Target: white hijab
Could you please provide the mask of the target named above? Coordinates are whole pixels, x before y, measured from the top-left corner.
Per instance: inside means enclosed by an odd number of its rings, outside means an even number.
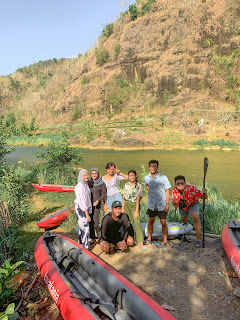
[[[86,204],[88,208],[91,208],[92,204],[91,203],[90,190],[88,184],[88,182],[86,182],[83,180],[85,172],[87,172],[87,170],[85,169],[81,169],[79,172],[78,179],[78,183],[80,183],[81,184],[83,188],[82,188],[84,195],[84,196],[86,200]]]

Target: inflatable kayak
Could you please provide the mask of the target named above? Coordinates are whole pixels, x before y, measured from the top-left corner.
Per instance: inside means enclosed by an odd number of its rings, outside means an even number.
[[[71,210],[75,208],[73,207],[69,210],[66,208],[62,209],[51,215],[44,218],[37,223],[37,226],[46,230],[51,230],[56,228],[60,225],[66,220],[68,219],[68,216]]]
[[[183,224],[184,223],[173,222],[169,222],[167,223],[168,229],[168,235],[170,236],[181,235],[192,232],[193,231],[193,227],[191,224],[187,223]],[[153,228],[153,232],[152,237],[158,237],[162,236],[162,228],[161,223],[155,222]],[[141,223],[142,229],[144,233],[144,236],[147,237],[148,235],[148,224],[146,223]]]
[[[40,191],[55,192],[74,192],[75,188],[75,186],[56,185],[48,184],[32,184],[32,186],[36,189]]]
[[[235,271],[239,278],[240,278],[240,222],[235,221],[231,220],[224,228],[221,235],[222,243],[226,253]]]
[[[57,305],[62,315],[65,320],[94,319],[99,319],[128,320],[132,319],[141,320],[154,320],[156,319],[171,320],[175,319],[172,315],[159,305],[142,291],[108,265],[93,254],[74,241],[63,236],[46,232],[37,242],[35,249],[35,259],[38,267],[51,296]]]

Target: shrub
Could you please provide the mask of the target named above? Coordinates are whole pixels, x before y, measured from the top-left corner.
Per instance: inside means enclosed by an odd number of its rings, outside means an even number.
[[[100,66],[102,66],[107,60],[109,56],[109,53],[107,49],[105,48],[97,48],[95,49],[96,63]]]
[[[9,286],[9,281],[15,277],[19,272],[17,269],[20,265],[24,263],[24,261],[19,261],[12,265],[11,265],[7,259],[5,259],[3,265],[3,266],[0,270],[0,306],[2,307],[8,300],[12,295],[13,293],[13,286]],[[14,304],[10,304],[7,308],[7,309],[2,316],[2,314],[0,314],[0,319],[5,320],[9,319],[8,316],[14,313]]]
[[[208,139],[199,139],[201,140],[197,140],[193,142],[193,145],[198,145],[202,147],[206,147],[209,143]]]
[[[24,189],[22,178],[17,170],[14,166],[10,166],[3,164],[1,170],[0,185],[0,189],[1,201],[7,202],[9,212],[10,212],[13,223],[20,224],[22,220],[26,215],[28,211],[28,206],[26,200],[27,194]]]
[[[134,4],[132,5],[130,5],[128,10],[130,14],[130,19],[133,21],[137,19],[139,12],[139,11],[136,5]]]
[[[238,77],[236,77],[232,74],[229,74],[227,78],[228,86],[233,89],[239,85]]]
[[[83,115],[82,108],[79,106],[75,106],[74,110],[73,111],[71,116],[72,118],[72,120],[76,120],[82,117]]]
[[[166,124],[166,117],[163,113],[160,117],[161,125],[163,128]]]
[[[202,140],[197,140],[193,142],[193,145],[200,145],[201,147],[212,146],[220,146],[222,148],[226,147],[233,148],[237,146],[239,146],[239,144],[230,140],[221,139],[210,141],[207,139],[200,139]]]
[[[108,120],[110,120],[114,115],[111,113],[110,112],[107,116]]]
[[[12,89],[18,91],[21,89],[20,81],[12,79],[12,77],[9,78],[10,82],[10,89]]]
[[[164,103],[167,104],[169,102],[170,98],[170,94],[166,94],[164,97]]]
[[[212,39],[208,39],[203,42],[203,46],[204,48],[209,47],[214,44],[214,41]]]
[[[129,87],[129,82],[126,80],[119,78],[121,79],[116,79],[116,84],[122,89]]]
[[[8,150],[5,146],[6,144],[6,140],[7,136],[1,125],[0,128],[0,164],[4,156],[14,150],[12,149],[14,148],[8,148]]]
[[[81,84],[83,85],[87,83],[87,79],[85,75],[86,74],[84,74],[81,79]]]
[[[52,168],[60,167],[65,166],[71,164],[78,164],[82,162],[83,156],[79,149],[80,148],[77,148],[69,147],[69,143],[64,142],[60,144],[55,143],[51,143],[45,150],[45,152],[39,152],[34,155],[38,157],[47,160],[46,166]]]
[[[156,2],[156,0],[147,0],[146,2],[142,4],[141,15],[143,15],[148,12],[149,12],[149,11],[151,8],[152,4]]]
[[[115,55],[116,60],[119,56],[121,48],[121,46],[119,43],[115,45],[114,53]]]
[[[114,28],[114,24],[112,22],[111,24],[107,24],[104,28],[102,32],[102,36],[106,39],[108,39],[111,35],[113,32]]]

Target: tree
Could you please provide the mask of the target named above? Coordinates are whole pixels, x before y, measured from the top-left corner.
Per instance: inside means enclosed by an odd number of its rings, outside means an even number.
[[[46,148],[46,152],[39,152],[34,155],[38,157],[47,160],[47,166],[53,168],[60,167],[60,168],[68,166],[70,164],[77,164],[82,163],[83,157],[82,153],[80,152],[79,148],[73,147],[69,147],[69,143],[65,142],[64,142],[60,144],[52,143]]]

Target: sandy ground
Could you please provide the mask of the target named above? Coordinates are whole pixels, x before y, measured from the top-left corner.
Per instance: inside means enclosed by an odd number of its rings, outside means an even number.
[[[195,248],[195,236],[187,236],[192,242],[190,243],[184,242],[181,246],[175,245],[173,249],[162,246],[148,245],[148,251],[144,252],[137,246],[129,249],[127,253],[113,253],[109,255],[102,254],[98,243],[92,250],[92,252],[116,269],[120,273],[149,295],[161,305],[166,305],[172,309],[171,313],[179,320],[215,320],[224,319],[235,320],[240,318],[240,302],[239,298],[233,296],[233,291],[236,286],[240,286],[240,280],[237,278],[230,278],[217,274],[224,270],[230,272],[233,270],[224,250],[220,239],[207,238],[205,248]]]

